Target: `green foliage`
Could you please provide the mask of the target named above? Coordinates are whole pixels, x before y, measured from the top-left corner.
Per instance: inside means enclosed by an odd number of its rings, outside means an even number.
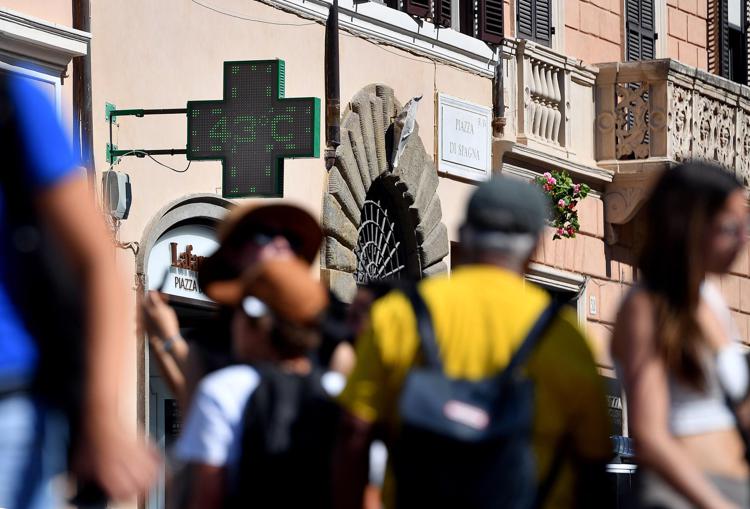
[[[568,173],[563,171],[554,171],[545,173],[535,179],[535,183],[539,186],[550,199],[552,210],[552,224],[555,229],[553,239],[568,238],[575,238],[580,228],[577,206],[590,192],[590,187],[585,184],[574,184]]]

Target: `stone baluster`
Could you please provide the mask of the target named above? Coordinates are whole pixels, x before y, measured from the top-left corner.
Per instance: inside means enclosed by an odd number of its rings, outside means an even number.
[[[532,94],[532,99],[536,106],[535,110],[535,114],[533,118],[532,133],[534,136],[538,136],[540,126],[545,109],[541,98],[543,94],[542,80],[541,80],[538,62],[530,60],[533,71],[532,83],[534,84]]]

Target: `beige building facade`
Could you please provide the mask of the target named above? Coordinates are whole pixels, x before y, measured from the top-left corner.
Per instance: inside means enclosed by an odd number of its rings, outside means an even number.
[[[720,37],[732,27],[721,23],[720,9],[737,8],[745,21],[750,7],[734,0],[482,0],[478,2],[339,2],[341,142],[330,170],[325,165],[325,24],[329,0],[92,0],[90,31],[73,29],[72,0],[1,0],[0,5],[0,65],[7,71],[25,73],[47,85],[65,123],[75,131],[72,59],[90,55],[96,192],[101,194],[101,172],[111,169],[129,175],[133,199],[127,219],[110,220],[117,243],[113,253],[132,289],[129,308],[121,310],[132,317],[132,341],[123,360],[122,411],[133,430],[142,430],[167,446],[179,423],[171,398],[150,363],[146,338],[135,326],[136,297],[147,288],[160,287],[168,270],[170,291],[184,299],[181,311],[189,322],[209,306],[190,282],[196,276],[170,256],[170,243],[176,243],[176,256],[206,256],[215,246],[215,224],[235,202],[280,199],[298,203],[321,221],[326,236],[320,259],[320,277],[345,300],[351,297],[358,283],[390,272],[419,277],[450,271],[466,201],[477,182],[496,172],[529,179],[551,170],[564,170],[593,189],[580,208],[581,231],[575,239],[553,240],[550,228],[535,253],[529,278],[577,305],[580,323],[588,332],[604,376],[613,376],[609,339],[620,300],[637,279],[634,259],[643,219],[638,210],[658,170],[691,157],[714,159],[750,179],[750,88],[717,75],[747,84],[747,40]],[[282,198],[223,198],[221,161],[188,161],[184,154],[109,159],[110,125],[108,110],[185,108],[188,101],[223,99],[224,61],[285,60],[285,97],[316,97],[321,99],[320,157],[285,160]],[[120,150],[186,148],[187,116],[179,114],[113,117],[110,142]],[[750,259],[747,250],[720,284],[746,342],[750,325]],[[367,242],[387,236],[387,228],[394,228],[400,243],[384,269],[367,250]],[[395,131],[400,117],[416,122],[394,167]],[[745,77],[728,69],[727,44],[745,48]],[[390,214],[377,233],[368,232],[362,224],[380,210]],[[461,151],[469,163],[450,153],[451,143],[460,143],[467,128],[473,131]],[[144,502],[148,508],[163,508],[163,486]],[[20,63],[21,58],[35,63],[33,71]]]

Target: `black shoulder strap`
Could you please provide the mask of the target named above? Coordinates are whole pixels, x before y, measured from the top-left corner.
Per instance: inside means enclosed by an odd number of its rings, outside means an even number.
[[[417,284],[413,284],[403,289],[411,303],[415,316],[417,324],[417,330],[420,342],[421,350],[424,356],[426,364],[433,368],[442,369],[442,363],[439,355],[439,351],[430,312],[418,289]]]

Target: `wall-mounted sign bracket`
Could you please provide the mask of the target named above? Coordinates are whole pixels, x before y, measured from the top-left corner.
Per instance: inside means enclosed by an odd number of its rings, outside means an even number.
[[[113,142],[113,125],[117,117],[124,116],[133,116],[140,118],[149,115],[187,114],[187,108],[155,109],[126,109],[120,110],[114,109],[114,105],[107,103],[106,115],[109,125],[109,142],[107,145],[107,162],[111,164],[115,163],[121,157],[130,156],[134,156],[142,158],[148,155],[170,155],[187,154],[187,149],[119,149]]]

